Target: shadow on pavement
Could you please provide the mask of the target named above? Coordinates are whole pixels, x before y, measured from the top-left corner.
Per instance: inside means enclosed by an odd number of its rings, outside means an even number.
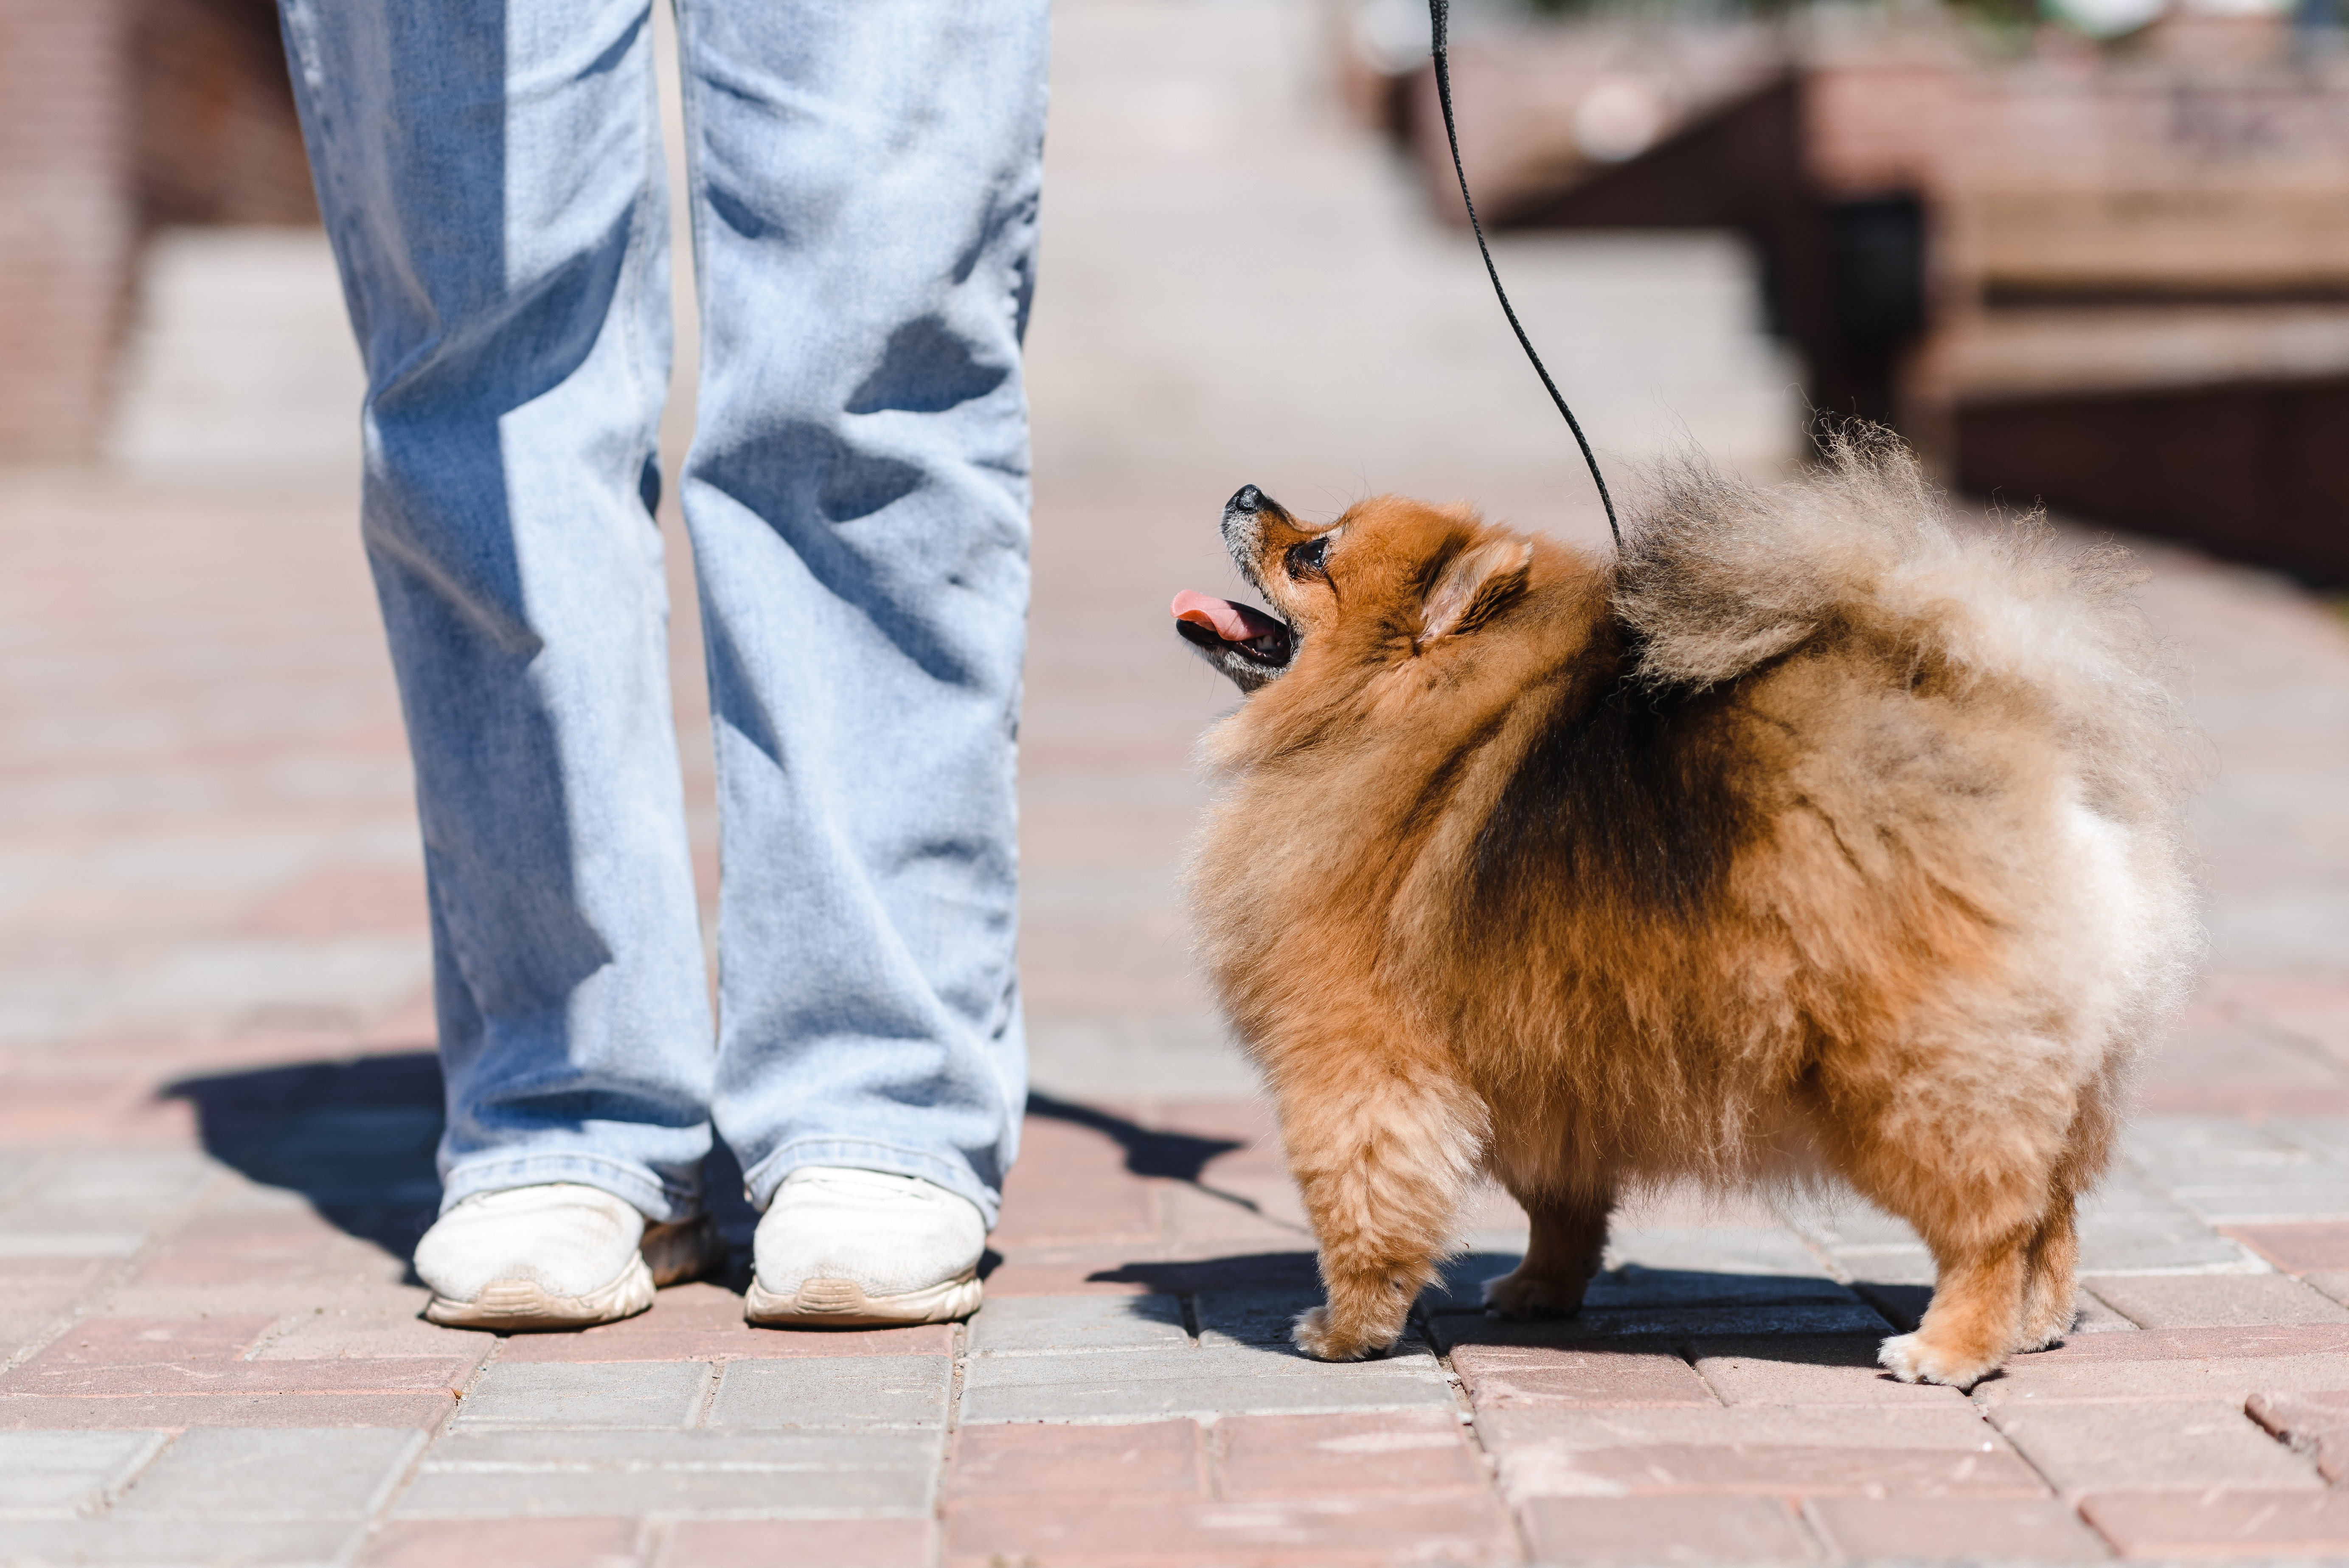
[[[1135,1176],[1170,1179],[1199,1186],[1206,1164],[1220,1155],[1246,1147],[1242,1141],[1144,1128],[1131,1120],[1089,1106],[1031,1091],[1027,1100],[1027,1114],[1082,1127],[1108,1137],[1124,1150],[1126,1170]]]
[[[193,1105],[205,1153],[262,1184],[300,1192],[330,1222],[405,1260],[438,1213],[441,1192],[434,1158],[444,1119],[442,1082],[435,1052],[413,1051],[314,1062],[180,1079],[160,1092]],[[742,1195],[740,1171],[730,1151],[720,1141],[704,1164],[705,1191],[730,1248],[747,1256],[757,1217]]]
[[[260,1184],[301,1192],[326,1220],[406,1259],[438,1212],[440,1192],[434,1155],[443,1123],[443,1091],[437,1055],[420,1049],[181,1078],[161,1089],[162,1097],[186,1100],[194,1108],[205,1152]],[[1027,1114],[1081,1125],[1118,1143],[1133,1175],[1183,1181],[1222,1200],[1255,1211],[1254,1201],[1212,1188],[1200,1179],[1210,1160],[1245,1146],[1238,1140],[1153,1130],[1094,1108],[1036,1093],[1028,1099]],[[740,1166],[721,1140],[705,1164],[705,1192],[731,1250],[747,1255],[758,1216],[743,1196]]]
[[[440,1190],[433,1159],[442,1123],[441,1079],[436,1057],[430,1052],[402,1052],[189,1078],[167,1085],[160,1094],[191,1103],[205,1152],[259,1183],[302,1192],[328,1221],[406,1259],[437,1212]]]

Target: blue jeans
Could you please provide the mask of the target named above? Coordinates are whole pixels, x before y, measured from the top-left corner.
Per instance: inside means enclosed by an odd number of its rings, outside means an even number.
[[[1014,754],[1027,597],[1029,465],[1019,348],[1033,284],[1047,42],[1045,0],[678,0],[705,369],[680,491],[701,589],[722,824],[718,1023],[710,1017],[667,678],[656,431],[670,366],[667,203],[647,0],[283,0],[285,32],[318,191],[367,370],[363,524],[410,735],[426,857],[449,1125],[439,1154],[448,1205],[480,1191],[564,1180],[604,1187],[660,1220],[694,1214],[714,1120],[761,1207],[792,1168],[848,1165],[920,1176],[964,1195],[993,1220],[1024,1099],[1024,1052],[1015,975]]]

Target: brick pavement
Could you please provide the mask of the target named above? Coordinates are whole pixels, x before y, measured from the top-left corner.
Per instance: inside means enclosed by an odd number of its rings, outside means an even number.
[[[1164,633],[1170,590],[1226,581],[1208,529],[1217,500],[1243,479],[1308,495],[1388,482],[1493,495],[1569,531],[1590,518],[1540,498],[1572,476],[1543,425],[1463,436],[1460,460],[1363,391],[1411,342],[1441,337],[1439,384],[1517,375],[1506,341],[1464,348],[1437,273],[1474,254],[1402,238],[1375,161],[1302,116],[1234,151],[1213,96],[1282,90],[1295,12],[1092,0],[1063,11],[1055,211],[1102,221],[1052,240],[1038,339],[1038,600],[1024,756],[1025,969],[1040,1086],[992,1253],[988,1306],[967,1327],[827,1335],[751,1332],[739,1319],[747,1212],[720,1214],[738,1249],[729,1278],[670,1290],[642,1318],[575,1336],[493,1336],[425,1325],[405,1258],[437,1200],[421,898],[400,735],[344,490],[291,475],[133,480],[62,470],[0,475],[0,1561],[729,1565],[1283,1564],[2349,1555],[2349,628],[2287,583],[2157,549],[2148,605],[2191,649],[2219,767],[2198,820],[2212,895],[2210,979],[2148,1076],[2126,1162],[2083,1224],[2088,1293],[2078,1331],[1967,1396],[1885,1380],[1872,1345],[1920,1310],[1930,1271],[1912,1235],[1863,1209],[1657,1196],[1628,1215],[1585,1315],[1565,1325],[1506,1326],[1475,1311],[1474,1281],[1509,1265],[1523,1218],[1495,1196],[1464,1218],[1462,1253],[1392,1360],[1333,1368],[1298,1359],[1279,1331],[1313,1289],[1309,1239],[1267,1125],[1187,967],[1170,882],[1198,796],[1186,757],[1225,696]],[[1148,222],[1156,278],[1215,253],[1223,218],[1277,210],[1282,170],[1330,211],[1322,247],[1219,281],[1188,350],[1174,284],[1150,324],[1102,276],[1117,222]],[[1699,407],[1754,408],[1760,349],[1705,343],[1702,252],[1651,302],[1613,294],[1622,341],[1672,345],[1679,370],[1618,349],[1581,357],[1619,415],[1671,379]],[[1355,377],[1322,415],[1231,349],[1301,364],[1342,349],[1297,304],[1361,235],[1431,248],[1385,279],[1417,302],[1338,366]],[[1624,252],[1520,253],[1554,300],[1609,288]],[[700,871],[712,872],[706,746],[689,653],[678,666]],[[1122,70],[1155,131],[1095,137]],[[1149,213],[1110,177],[1122,158],[1159,160]],[[1123,407],[1160,411],[1162,440],[1116,423]],[[1202,60],[1247,61],[1218,88]],[[1637,449],[1629,415],[1601,438]],[[1217,183],[1244,153],[1255,182]]]

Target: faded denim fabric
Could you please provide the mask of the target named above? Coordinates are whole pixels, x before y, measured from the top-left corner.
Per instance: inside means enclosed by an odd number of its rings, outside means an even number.
[[[660,1220],[692,1214],[714,1118],[761,1207],[796,1166],[848,1165],[926,1177],[995,1213],[1025,1091],[1015,967],[1014,753],[1028,586],[1029,459],[1019,350],[1033,285],[1047,44],[1045,0],[678,0],[703,349],[698,430],[679,489],[701,585],[722,820],[719,1011],[712,1029],[671,721],[655,436],[670,365],[667,204],[647,5],[639,0],[282,0],[287,46],[319,193],[367,370],[363,524],[409,728],[426,853],[449,1123],[439,1155],[448,1206],[474,1192],[562,1180],[604,1187]]]

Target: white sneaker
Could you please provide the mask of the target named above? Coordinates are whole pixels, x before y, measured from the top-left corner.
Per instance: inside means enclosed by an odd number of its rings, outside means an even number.
[[[979,1306],[983,1291],[976,1274],[986,1234],[984,1217],[971,1202],[919,1178],[854,1169],[803,1167],[788,1175],[758,1226],[754,1242],[755,1274],[745,1301],[748,1321],[762,1326],[873,1326],[950,1321],[968,1315]]]
[[[475,1194],[443,1214],[420,1240],[413,1260],[418,1276],[435,1292],[424,1315],[445,1326],[509,1330],[582,1327],[635,1315],[651,1305],[656,1288],[703,1273],[718,1256],[719,1243],[709,1218],[649,1225],[634,1205],[600,1189],[575,1183],[550,1183]]]

